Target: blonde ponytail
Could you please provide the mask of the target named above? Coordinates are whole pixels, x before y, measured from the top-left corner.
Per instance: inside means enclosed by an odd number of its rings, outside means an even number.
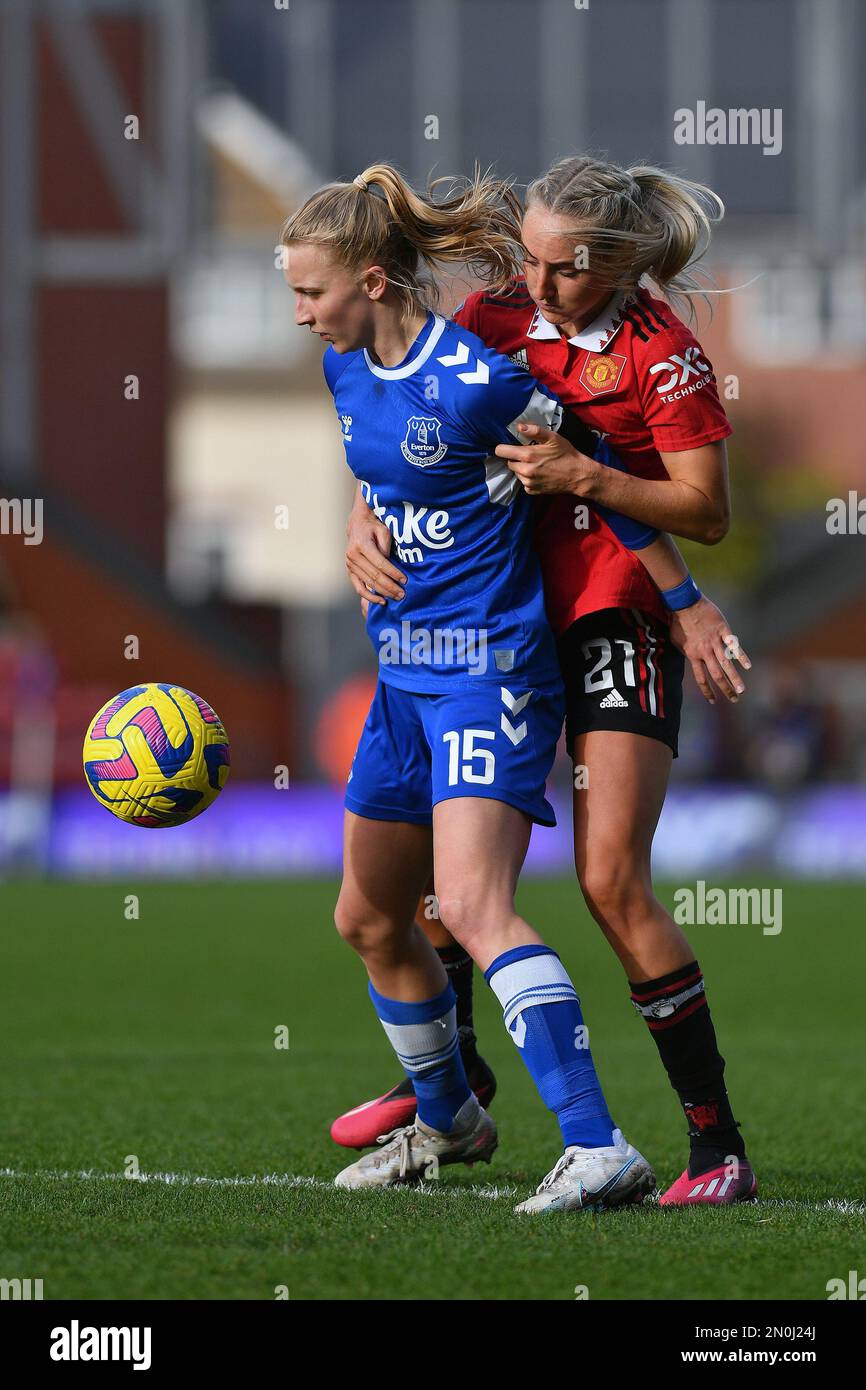
[[[307,241],[331,248],[337,258],[353,271],[372,264],[380,264],[402,303],[404,317],[437,303],[438,291],[433,276],[441,265],[460,262],[492,289],[503,290],[520,271],[520,205],[510,183],[475,170],[473,178],[461,182],[442,177],[429,184],[426,197],[416,192],[393,166],[384,163],[369,166],[351,182],[330,184],[317,191],[286,221],[281,232],[281,245]],[[433,202],[433,193],[440,185],[447,185],[446,197]]]
[[[575,242],[587,246],[589,270],[601,284],[612,289],[636,290],[642,276],[647,276],[672,299],[708,294],[705,276],[694,270],[709,245],[712,223],[724,216],[724,203],[712,189],[654,166],[640,165],[627,168],[586,156],[573,156],[560,161],[527,188],[526,206],[539,205],[560,216],[575,220]]]

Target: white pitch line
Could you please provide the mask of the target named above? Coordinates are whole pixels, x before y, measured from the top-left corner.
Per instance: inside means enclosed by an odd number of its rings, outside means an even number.
[[[81,1180],[85,1181],[154,1183],[168,1186],[233,1187],[256,1186],[272,1186],[291,1189],[313,1189],[333,1192],[337,1190],[332,1182],[304,1175],[278,1174],[222,1176],[218,1177],[168,1172],[141,1173],[136,1179],[120,1172],[102,1172],[95,1170],[18,1170],[7,1167],[0,1169],[0,1177],[29,1178],[57,1181]],[[477,1187],[443,1187],[435,1182],[422,1182],[416,1185],[400,1185],[391,1191],[408,1191],[430,1195],[436,1192],[445,1192],[450,1197],[470,1197],[488,1200],[511,1199],[521,1194],[517,1187],[488,1184]]]
[[[75,1170],[19,1170],[0,1167],[0,1177],[31,1178],[58,1181],[80,1180],[84,1181],[153,1183],[167,1186],[220,1188],[224,1187],[271,1186],[288,1189],[309,1189],[334,1192],[334,1183],[310,1176],[282,1173],[224,1176],[212,1176],[167,1172],[141,1173],[136,1179],[119,1172],[101,1172],[93,1169]],[[390,1191],[420,1193],[424,1195],[443,1194],[457,1199],[511,1200],[521,1195],[521,1189],[510,1185],[485,1184],[473,1187],[441,1185],[437,1182],[423,1182],[415,1186],[403,1185],[395,1187]],[[831,1198],[816,1202],[777,1198],[758,1198],[756,1202],[747,1204],[756,1206],[762,1210],[781,1209],[862,1216],[866,1216],[866,1201],[847,1198]]]
[[[844,1215],[866,1215],[866,1202],[857,1199],[841,1198],[832,1198],[812,1203],[794,1199],[783,1199],[771,1198],[763,1199],[759,1197],[757,1201],[758,1206],[801,1210],[822,1211],[831,1212]]]

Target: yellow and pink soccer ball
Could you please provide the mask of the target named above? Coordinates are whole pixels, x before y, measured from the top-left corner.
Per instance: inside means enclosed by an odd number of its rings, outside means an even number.
[[[227,780],[230,758],[227,732],[213,708],[200,697],[182,687],[163,683],[148,683],[129,688],[107,702],[94,717],[85,736],[83,759],[85,776],[92,793],[102,805],[124,822],[149,828],[179,825],[196,817],[214,801]]]

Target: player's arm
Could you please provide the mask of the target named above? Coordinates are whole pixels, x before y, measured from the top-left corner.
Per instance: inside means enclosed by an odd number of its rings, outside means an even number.
[[[594,467],[617,476],[625,469],[624,462],[575,413],[564,407],[558,407],[550,413],[550,428],[524,419],[513,422],[511,430],[532,441],[525,446],[498,445],[495,454],[509,460],[509,466],[519,479],[527,493],[533,495],[571,490],[561,486],[563,480],[556,466],[558,460],[567,459],[573,454]],[[688,570],[674,542],[652,525],[594,501],[594,506],[623,545],[636,553],[659,591],[676,590],[688,576]],[[543,398],[535,407],[544,410],[546,406]]]
[[[658,589],[670,613],[670,637],[690,663],[699,688],[709,703],[714,703],[713,683],[730,702],[735,702],[745,689],[743,681],[734,663],[738,661],[744,669],[750,669],[751,663],[721,610],[698,589],[678,548],[669,534],[646,527],[644,539],[638,533],[642,524],[596,504],[608,524],[624,545],[633,551]],[[607,458],[606,466],[614,473],[625,465],[602,444],[598,452]]]
[[[531,493],[567,492],[595,505],[630,517],[650,527],[705,544],[716,544],[726,536],[730,521],[730,502],[726,448],[724,439],[690,449],[659,453],[670,477],[655,481],[612,469],[571,442],[561,430],[557,444],[536,455],[539,444],[546,442],[536,426],[520,426],[527,445],[500,445],[495,452],[509,461]]]
[[[725,538],[730,525],[730,500],[726,444],[722,440],[681,451],[661,451],[660,456],[669,476],[662,480],[649,480],[624,472],[611,471],[593,460],[576,456],[572,466],[572,486],[568,489],[584,499],[624,513],[659,529],[705,544],[716,544]]]
[[[730,499],[726,443],[722,440],[680,451],[661,451],[660,456],[669,476],[663,480],[649,480],[622,473],[610,473],[597,468],[585,485],[588,497],[674,534],[705,544],[716,544],[725,538],[730,524]]]
[[[737,660],[747,670],[751,664],[723,613],[698,590],[677,547],[669,535],[646,523],[596,501],[592,502],[621,543],[636,554],[671,612],[671,638],[690,662],[698,686],[709,703],[714,703],[713,682],[726,698],[734,703],[745,687],[733,663]],[[509,465],[530,495],[572,490],[561,484],[571,453],[614,478],[627,477],[624,463],[574,413],[565,408],[556,431],[531,422],[517,422],[516,431],[533,442],[526,446],[499,445],[496,454],[509,459]]]
[[[642,417],[669,477],[651,480],[596,469],[587,472],[580,486],[589,499],[618,509],[669,532],[706,544],[716,544],[724,538],[730,525],[730,500],[725,439],[731,430],[720,401],[711,364],[687,326],[678,323],[646,345],[635,344],[635,389]],[[699,389],[691,392],[669,391],[682,366],[684,376],[703,374]],[[660,363],[659,356],[667,356],[668,360]],[[662,380],[670,369],[671,379]]]
[[[655,539],[642,548],[630,547],[643,564],[669,610],[671,639],[690,663],[697,685],[710,704],[715,703],[713,683],[730,702],[735,702],[746,687],[734,663],[738,661],[744,669],[751,669],[750,660],[721,610],[698,589],[676,544],[667,533],[657,533]]]
[[[407,582],[406,577],[389,559],[393,537],[387,526],[380,522],[364,499],[360,484],[356,484],[355,494],[346,529],[347,538],[346,565],[350,581],[364,604],[384,605],[386,598],[403,599],[405,591],[402,586]]]
[[[496,439],[495,455],[507,460],[528,493],[568,491],[560,485],[552,485],[546,462],[576,454],[612,473],[626,469],[617,454],[540,382],[519,372],[506,358],[497,360],[489,378],[494,389],[475,402],[475,423],[489,438]],[[597,502],[593,504],[622,544],[636,553],[672,613],[671,636],[690,662],[700,689],[712,704],[711,679],[727,699],[735,700],[745,687],[732,662],[738,659],[746,669],[750,664],[721,612],[700,593],[672,539],[651,525]],[[535,442],[515,446],[511,441],[520,437]]]
[[[714,704],[713,683],[729,701],[735,702],[745,688],[742,678],[733,663],[738,661],[747,670],[751,664],[723,613],[698,589],[678,548],[669,534],[654,529],[596,503],[596,507],[619,540],[640,560],[671,614],[671,638],[690,663],[698,686],[708,701]],[[609,459],[601,465],[613,472],[625,466],[601,444],[598,451]]]

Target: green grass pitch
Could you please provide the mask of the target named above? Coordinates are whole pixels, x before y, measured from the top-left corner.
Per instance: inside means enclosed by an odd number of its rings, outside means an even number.
[[[826,1299],[826,1281],[866,1267],[866,1108],[864,1104],[862,982],[866,973],[866,886],[785,884],[783,931],[770,937],[757,926],[697,926],[689,931],[706,976],[733,1100],[763,1189],[759,1203],[721,1210],[666,1211],[654,1205],[618,1212],[519,1218],[511,1207],[534,1187],[559,1154],[556,1122],[540,1105],[486,987],[478,980],[476,1018],[482,1050],[497,1071],[500,1146],[490,1167],[452,1168],[423,1189],[352,1195],[326,1185],[347,1158],[327,1137],[332,1116],[393,1083],[396,1068],[366,995],[364,969],[332,929],[333,882],[102,885],[18,884],[2,887],[0,1277],[43,1278],[44,1298],[271,1299],[282,1285],[292,1299],[573,1299],[579,1285],[594,1299]],[[644,1025],[631,1008],[620,968],[569,881],[526,881],[521,908],[568,962],[581,994],[597,1064],[615,1117],[667,1184],[681,1171],[686,1153],[684,1123]],[[131,1155],[143,1174],[177,1174],[178,1181],[128,1179]],[[126,920],[123,901],[130,892],[140,896],[140,920]],[[271,1182],[191,1181],[274,1175]],[[289,1029],[289,1050],[273,1046],[281,1024]]]

